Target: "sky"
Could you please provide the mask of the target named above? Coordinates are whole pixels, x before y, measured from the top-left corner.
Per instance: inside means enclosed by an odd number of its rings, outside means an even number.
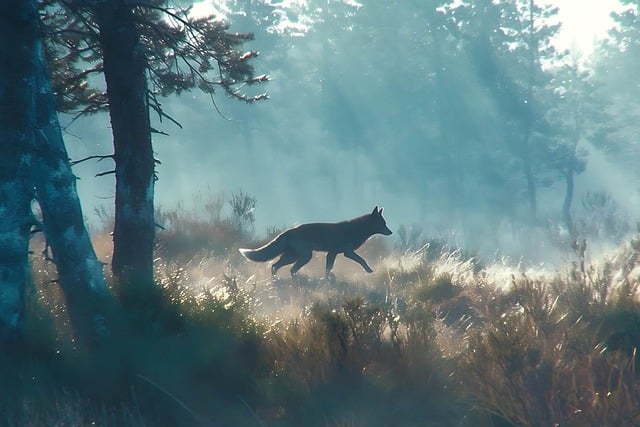
[[[596,40],[604,38],[608,29],[612,26],[613,22],[610,17],[610,12],[620,7],[618,0],[554,0],[549,2],[559,7],[559,13],[563,28],[561,36],[558,40],[558,45],[564,48],[570,49],[582,54],[587,55],[591,53]]]

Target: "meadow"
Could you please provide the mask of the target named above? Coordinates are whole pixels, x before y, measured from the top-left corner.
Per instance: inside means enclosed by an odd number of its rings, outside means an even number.
[[[358,265],[341,257],[336,261],[334,280],[323,279],[324,256],[317,256],[293,279],[284,268],[277,279],[271,278],[267,264],[246,262],[236,249],[260,243],[251,231],[251,205],[237,206],[229,216],[222,215],[222,199],[203,207],[204,216],[181,208],[157,213],[163,228],[157,232],[156,285],[119,287],[112,283],[113,307],[109,308],[112,333],[97,349],[76,348],[55,279],[55,268],[33,251],[33,282],[26,298],[28,308],[23,345],[0,355],[0,424],[10,426],[475,426],[640,426],[640,389],[637,349],[640,343],[640,306],[638,298],[640,237],[631,237],[616,250],[590,261],[587,247],[579,242],[569,249],[571,258],[562,269],[527,268],[499,261],[484,264],[470,253],[450,248],[438,241],[401,233],[395,244],[375,237],[359,250],[376,272],[367,275]],[[94,242],[101,259],[108,260],[110,248],[109,223],[94,231]]]

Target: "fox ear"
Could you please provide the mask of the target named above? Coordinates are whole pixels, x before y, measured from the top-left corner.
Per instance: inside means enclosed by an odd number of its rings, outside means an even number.
[[[372,212],[372,215],[377,215],[379,213],[378,208],[378,206],[375,206]]]
[[[382,216],[383,210],[383,208],[379,208],[378,214],[381,216]]]

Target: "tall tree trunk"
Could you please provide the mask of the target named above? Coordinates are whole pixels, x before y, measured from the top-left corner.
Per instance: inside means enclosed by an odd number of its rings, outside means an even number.
[[[522,151],[523,151],[522,157],[524,168],[524,172],[526,183],[526,190],[529,201],[530,213],[533,220],[535,221],[537,216],[537,190],[531,162],[531,157],[529,145],[529,137],[527,136],[523,145]]]
[[[134,282],[149,283],[153,281],[154,211],[153,203],[154,193],[154,161],[152,147],[145,71],[147,67],[144,49],[140,42],[131,3],[125,0],[105,0],[97,3],[96,16],[100,31],[100,41],[103,53],[104,71],[106,81],[114,144],[114,153],[116,180],[114,244],[112,264],[113,272],[120,281],[127,283]]]
[[[575,172],[572,166],[569,166],[565,172],[565,181],[566,185],[565,196],[563,204],[563,219],[572,239],[576,238],[575,237],[575,228],[572,220],[571,213],[571,208],[573,200],[574,194],[574,174]]]
[[[0,349],[10,348],[10,343],[19,337],[21,324],[24,316],[24,291],[28,278],[28,250],[30,229],[34,222],[30,206],[34,190],[29,179],[29,171],[32,161],[29,153],[34,144],[35,113],[34,106],[35,84],[33,76],[34,66],[34,48],[37,38],[37,11],[30,1],[2,2],[0,8],[0,83]]]
[[[33,182],[36,187],[36,197],[41,207],[47,244],[52,250],[59,277],[59,282],[64,294],[68,311],[76,339],[84,345],[90,345],[100,341],[107,334],[106,319],[103,313],[105,301],[108,295],[103,273],[103,265],[97,258],[85,225],[80,203],[76,188],[76,178],[72,172],[59,125],[56,107],[56,101],[50,83],[42,44],[38,41],[37,46],[36,85],[37,89],[36,102],[36,149],[32,170]]]
[[[34,0],[24,0],[10,4],[4,3],[0,15],[0,70],[4,78],[0,80],[0,140],[3,145],[0,175],[0,255],[0,336],[11,335],[11,330],[16,330],[23,316],[23,293],[28,274],[28,245],[31,226],[35,223],[30,208],[35,186],[42,211],[48,243],[52,248],[76,337],[84,344],[105,332],[104,318],[92,309],[93,294],[104,296],[106,291],[101,265],[97,260],[85,227],[75,186],[75,178],[71,172],[58,124],[54,97],[49,83],[42,45],[39,39],[37,5]]]

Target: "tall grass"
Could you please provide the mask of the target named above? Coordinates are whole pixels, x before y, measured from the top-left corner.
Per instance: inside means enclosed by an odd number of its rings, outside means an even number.
[[[639,240],[633,239],[613,256],[587,265],[584,252],[564,270],[546,272],[494,264],[483,266],[467,253],[451,251],[439,243],[406,242],[399,250],[384,250],[379,240],[363,248],[377,273],[368,275],[350,263],[337,261],[335,281],[322,280],[323,259],[313,260],[297,278],[271,279],[266,265],[243,261],[233,248],[252,240],[247,223],[240,228],[212,205],[212,216],[204,219],[174,211],[165,213],[169,227],[160,231],[155,286],[111,288],[118,302],[112,309],[112,339],[91,352],[75,348],[61,298],[50,265],[34,256],[34,285],[27,295],[28,315],[21,347],[4,351],[0,357],[0,425],[66,425],[137,426],[141,425],[344,426],[640,426],[640,393],[637,349],[640,344],[640,306],[638,302],[636,264],[640,250]]]

